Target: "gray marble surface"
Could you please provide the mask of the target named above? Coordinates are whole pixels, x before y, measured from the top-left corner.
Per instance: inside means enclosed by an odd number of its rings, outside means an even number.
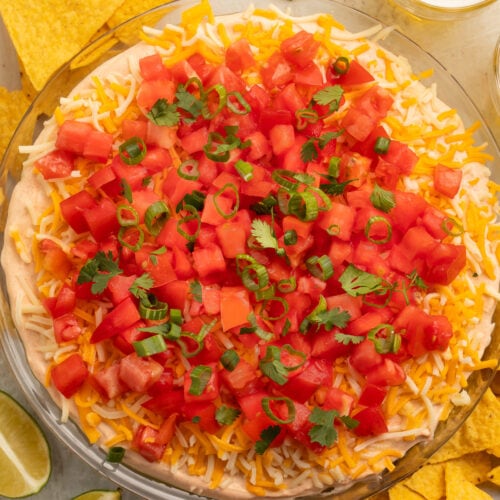
[[[492,57],[495,44],[500,34],[500,1],[495,2],[484,8],[473,16],[460,20],[443,22],[418,19],[390,1],[382,0],[340,0],[340,2],[371,15],[387,25],[397,25],[401,31],[432,55],[454,76],[471,98],[483,115],[485,120],[497,142],[500,143],[500,116],[493,106],[488,79],[492,68]],[[72,454],[58,439],[46,432],[51,448],[53,468],[49,483],[40,493],[32,497],[38,500],[68,500],[84,491],[97,488],[113,489],[117,486],[95,471],[80,459]],[[16,57],[5,29],[0,20],[0,84],[14,90],[19,87]],[[0,389],[8,392],[29,409],[28,402],[10,370],[3,352],[0,348]],[[123,496],[124,500],[136,500],[140,497],[124,491]],[[493,493],[496,499],[500,497],[499,493]]]

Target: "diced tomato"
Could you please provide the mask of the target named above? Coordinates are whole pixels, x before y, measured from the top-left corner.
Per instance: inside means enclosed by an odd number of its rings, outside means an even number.
[[[244,325],[248,323],[248,317],[252,310],[248,290],[242,286],[225,286],[221,288],[220,297],[221,302],[220,306],[222,327],[225,332],[235,327]]]
[[[120,331],[117,335],[113,337],[113,343],[119,350],[125,354],[130,354],[136,351],[133,345],[133,342],[139,341],[150,336],[150,334],[146,332],[140,330],[140,328],[145,328],[146,324],[142,321],[138,321],[137,323]]]
[[[215,419],[216,407],[213,403],[199,402],[190,402],[183,405],[182,410],[183,416],[190,421],[196,421],[202,430],[209,433],[214,434],[220,429],[220,426]]]
[[[71,173],[74,167],[74,158],[73,154],[67,151],[57,149],[35,161],[34,165],[46,180],[68,177]]]
[[[244,94],[246,86],[244,81],[235,73],[227,66],[221,65],[216,67],[206,84],[207,87],[211,87],[217,84],[221,84],[225,88],[227,92],[239,92]]]
[[[154,287],[159,287],[177,279],[177,276],[172,266],[172,258],[170,252],[156,252],[156,248],[145,245],[135,253],[135,260],[137,264],[143,271],[148,273],[154,282]]]
[[[292,36],[282,41],[280,47],[281,52],[289,62],[301,68],[303,68],[310,64],[314,59],[321,43],[315,40],[313,34],[305,31],[300,31]]]
[[[140,85],[137,96],[137,104],[142,108],[149,112],[151,109],[159,99],[164,99],[169,103],[173,102],[175,94],[175,84],[173,81],[166,79],[157,79],[153,80],[144,80]]]
[[[178,412],[184,403],[184,391],[181,389],[174,389],[172,390],[163,392],[154,396],[142,404],[143,407],[156,413],[164,417],[167,417],[172,414]],[[150,388],[154,387],[153,383]]]
[[[333,201],[331,204],[331,209],[325,212],[321,212],[317,222],[318,226],[325,230],[331,235],[333,235],[344,241],[350,241],[356,213],[355,209],[347,205]]]
[[[85,142],[83,152],[84,157],[94,161],[102,162],[106,162],[111,153],[111,151],[114,139],[112,134],[97,130],[92,130],[88,135]]]
[[[221,373],[221,377],[225,385],[227,385],[236,395],[240,395],[245,388],[258,378],[256,369],[245,360],[241,358],[233,371],[223,370]]]
[[[189,283],[185,280],[173,280],[158,287],[153,290],[158,299],[168,304],[172,308],[183,309],[185,302],[186,302],[189,290]]]
[[[115,363],[94,373],[93,378],[99,386],[99,391],[104,393],[105,397],[108,399],[112,399],[122,394],[128,390],[128,386],[119,378],[120,370],[120,363]]]
[[[147,121],[143,119],[124,119],[121,126],[122,128],[122,135],[124,140],[130,139],[134,137],[138,137],[144,141],[146,141],[147,133]]]
[[[353,406],[354,398],[343,390],[336,388],[332,387],[328,388],[324,396],[324,400],[321,406],[326,409],[333,409],[338,411],[340,415],[349,415]]]
[[[151,462],[158,462],[162,457],[166,448],[166,444],[161,444],[157,442],[159,432],[150,426],[140,425],[134,435],[132,442],[132,447],[138,451],[145,459]]]
[[[453,169],[440,164],[437,164],[434,170],[434,177],[433,175],[435,189],[440,193],[452,199],[459,191],[462,178],[462,171],[458,169]]]
[[[236,222],[226,222],[215,227],[218,241],[225,258],[231,259],[236,257],[237,255],[246,253],[246,249],[247,231],[245,227]]]
[[[65,342],[72,340],[76,338],[82,333],[82,329],[78,322],[77,318],[73,312],[69,312],[57,317],[53,321],[54,331],[54,335],[56,340],[59,344]]]
[[[163,147],[148,146],[147,150],[146,155],[141,162],[141,164],[151,175],[165,170],[172,166],[172,158],[169,152]]]
[[[201,278],[206,278],[219,273],[224,273],[226,269],[226,262],[221,249],[217,244],[212,244],[204,248],[195,248],[192,254],[194,263],[193,265]]]
[[[248,41],[243,38],[241,38],[229,46],[226,51],[225,58],[226,65],[235,73],[240,73],[244,70],[249,68],[255,65],[255,60]]]
[[[167,80],[172,78],[171,72],[164,66],[161,56],[157,53],[151,55],[143,57],[139,60],[139,65],[142,77],[146,80]]]
[[[379,435],[388,431],[383,412],[379,407],[374,406],[363,409],[352,416],[358,423],[357,427],[354,430],[355,434],[359,436]]]
[[[143,393],[153,384],[159,379],[163,371],[163,367],[151,358],[139,357],[136,353],[132,353],[121,359],[120,364],[119,377],[131,390],[139,393]]]
[[[79,389],[88,377],[88,369],[80,354],[75,353],[70,355],[61,362],[53,367],[50,372],[51,378],[55,386],[62,395],[66,398],[71,398]]]
[[[64,284],[61,289],[58,293],[56,297],[46,299],[43,301],[44,305],[48,310],[53,318],[59,317],[74,310],[76,303],[76,295],[74,289],[66,284]]]
[[[446,285],[452,282],[466,265],[466,249],[464,245],[456,245],[444,243],[440,243],[435,246],[431,252],[426,255],[426,269],[422,274],[423,279],[428,283]]]
[[[75,120],[66,120],[61,125],[58,131],[55,146],[58,149],[82,155],[87,140],[90,133],[95,130],[91,124]]]
[[[96,201],[88,191],[83,190],[61,201],[60,206],[61,212],[64,218],[76,233],[81,233],[87,231],[89,228],[85,215],[87,210],[97,207]]]
[[[409,175],[412,171],[418,160],[418,156],[405,144],[395,140],[391,140],[389,146],[388,151],[383,156],[384,160],[397,166],[399,170],[402,174]]]
[[[376,352],[374,343],[370,340],[367,339],[358,344],[353,347],[351,354],[349,357],[349,362],[352,367],[361,374],[366,375],[376,367],[382,364],[383,360],[382,355]]]
[[[93,237],[99,242],[114,233],[117,233],[120,227],[117,217],[116,210],[116,206],[112,201],[107,198],[102,198],[97,205],[88,209],[83,212],[83,217]]]
[[[374,78],[369,71],[364,68],[356,59],[350,59],[348,71],[343,74],[335,75],[334,83],[337,83],[344,86],[358,85],[374,81]]]
[[[295,141],[295,136],[294,129],[292,125],[282,125],[278,124],[271,128],[269,132],[269,136],[274,154],[277,155],[281,154],[285,152],[292,147]]]
[[[271,89],[285,85],[293,80],[293,74],[292,67],[282,54],[276,51],[264,64],[260,69],[260,73],[262,77],[264,85],[269,89]]]
[[[168,416],[161,425],[158,431],[156,438],[156,442],[161,445],[165,445],[169,444],[172,439],[175,435],[176,423],[178,417],[177,412]]]
[[[122,330],[131,326],[141,319],[136,306],[131,298],[127,298],[119,304],[104,316],[104,318],[94,331],[91,337],[91,342],[95,343],[100,341],[117,335]]]
[[[387,389],[378,385],[370,384],[366,384],[361,393],[358,401],[360,405],[367,406],[380,406],[385,398],[387,394]]]
[[[331,386],[332,377],[331,364],[327,361],[323,359],[311,359],[307,361],[303,371],[296,376],[290,379],[286,384],[282,386],[280,390],[286,395],[301,403],[305,403],[314,393],[319,387],[324,386],[328,387]]]
[[[308,86],[315,87],[321,87],[324,82],[322,73],[320,69],[314,62],[310,62],[309,64],[294,73],[294,82],[298,85]]]
[[[385,358],[382,363],[372,368],[366,375],[367,383],[380,386],[395,386],[400,385],[406,380],[406,375],[402,367],[397,363],[391,359]]]

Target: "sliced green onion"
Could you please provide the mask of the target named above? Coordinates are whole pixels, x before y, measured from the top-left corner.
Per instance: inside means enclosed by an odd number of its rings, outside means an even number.
[[[232,183],[227,183],[221,188],[213,194],[213,202],[216,209],[219,214],[225,219],[230,219],[236,215],[239,209],[239,192],[237,187]],[[218,203],[218,198],[223,195],[227,191],[232,191],[235,195],[235,202],[232,210],[227,213],[222,210]]]
[[[148,207],[145,213],[144,220],[146,226],[151,235],[156,236],[160,233],[170,216],[170,211],[166,203],[162,200],[158,200],[152,204]]]
[[[236,367],[240,360],[238,353],[234,350],[231,349],[226,351],[221,355],[220,359],[221,363],[225,369],[229,371],[233,371]]]
[[[453,236],[453,237],[462,235],[464,232],[464,228],[459,222],[454,219],[450,217],[446,217],[441,223],[441,227],[445,233],[449,236]]]
[[[316,197],[312,193],[304,191],[306,192],[297,192],[293,194],[289,201],[288,206],[289,213],[295,216],[300,220],[305,222],[315,220],[318,216],[319,209]]]
[[[230,156],[230,149],[226,143],[224,137],[220,133],[216,132],[210,132],[208,136],[208,142],[203,148],[205,154],[210,160],[218,162],[225,162],[229,160]]]
[[[171,308],[173,309],[170,309],[170,322],[174,324],[181,325],[183,321],[182,313],[180,309],[175,308]]]
[[[160,301],[153,295],[151,300],[151,295],[148,295],[148,301],[141,300],[138,307],[141,318],[155,321],[165,319],[167,315],[168,309],[168,305],[165,303]]]
[[[195,356],[199,354],[203,350],[204,346],[203,340],[198,338],[198,336],[189,332],[182,332],[177,340],[177,342],[181,348],[182,355],[186,358],[190,358]],[[195,345],[195,349],[190,350],[187,345],[185,341],[184,343],[183,337],[190,339]]]
[[[114,446],[110,448],[109,448],[106,460],[107,461],[111,463],[121,463],[125,455],[126,449],[122,447],[118,446]]]
[[[297,190],[301,184],[311,185],[314,181],[314,177],[310,175],[305,173],[295,172],[290,170],[284,169],[275,169],[271,175],[272,179],[278,184],[289,191],[297,191]]]
[[[248,254],[237,254],[235,258],[236,269],[237,275],[241,276],[245,266],[254,264],[258,264],[257,260],[253,257]]]
[[[281,319],[285,317],[288,313],[289,309],[289,305],[286,299],[282,297],[276,296],[265,300],[263,303],[262,308],[261,316],[265,319],[271,321],[276,321]],[[273,316],[267,313],[267,309],[273,304],[271,303],[276,303],[280,304],[282,308],[282,313]],[[266,313],[262,314],[264,312]]]
[[[364,230],[365,235],[370,242],[377,244],[384,244],[390,241],[392,237],[392,226],[390,222],[386,218],[382,216],[373,216],[369,218]],[[382,223],[386,225],[387,233],[385,237],[378,239],[371,236],[370,233],[372,226],[377,223]]]
[[[336,236],[340,234],[340,230],[341,230],[340,226],[337,224],[331,224],[326,230],[327,233],[331,236]]]
[[[295,229],[291,229],[284,232],[284,244],[287,245],[293,245],[297,243],[298,238],[297,233]]]
[[[273,209],[278,203],[277,199],[272,195],[270,195],[257,202],[250,205],[250,209],[256,213],[260,215],[265,215],[271,213]]]
[[[123,190],[123,195],[126,200],[130,203],[134,202],[133,201],[132,190],[130,185],[126,179],[122,178],[120,182],[121,185]]]
[[[301,359],[301,360],[298,364],[294,365],[289,365],[283,364],[284,368],[288,371],[294,371],[300,368],[304,365],[307,360],[307,355],[303,352],[295,349],[289,344],[284,344],[281,349],[287,351],[290,355],[295,356]]]
[[[118,233],[117,238],[120,244],[125,247],[135,252],[141,249],[143,245],[144,241],[144,232],[141,227],[135,226],[131,227],[121,227]]]
[[[177,205],[176,208],[176,214],[183,210],[186,205],[189,205],[197,210],[201,212],[203,210],[206,197],[205,194],[197,190],[193,190],[191,193],[187,193]]]
[[[388,137],[378,136],[375,142],[374,149],[375,153],[380,154],[386,154],[388,151],[390,144],[391,140]]]
[[[177,221],[176,227],[178,232],[189,242],[194,242],[198,236],[201,229],[201,218],[198,210],[190,205],[185,205],[183,210],[189,213]],[[196,227],[195,231],[191,233],[184,230],[182,226],[192,221],[196,221]]]
[[[142,340],[136,341],[132,343],[136,353],[140,357],[150,356],[166,351],[167,347],[164,339],[162,335],[154,335]]]
[[[308,124],[312,123],[316,123],[319,119],[318,113],[314,109],[308,108],[303,108],[305,109],[300,109],[295,112],[295,116],[297,120],[296,126],[297,130],[302,130],[306,128]]]
[[[266,268],[262,264],[256,263],[254,264],[250,264],[244,267],[241,273],[241,277],[243,285],[250,291],[256,291],[266,287],[269,282],[269,276]]]
[[[316,195],[322,203],[318,203],[318,211],[326,211],[330,210],[331,206],[331,201],[330,199],[325,192],[324,192],[319,188],[311,186],[307,187],[307,191],[312,193]]]
[[[253,179],[253,165],[248,162],[247,162],[240,159],[238,160],[237,160],[234,166],[238,173],[243,179],[243,180],[247,182]]]
[[[189,390],[188,389],[189,394],[196,396],[200,396],[203,392],[207,386],[210,379],[212,375],[212,369],[210,366],[202,365],[198,365],[192,369],[190,374],[191,384]]]
[[[146,156],[147,150],[146,146],[142,138],[138,137],[133,137],[123,142],[119,147],[119,155],[121,159],[125,164],[130,165],[135,165],[141,162],[144,158]]]
[[[367,338],[373,342],[377,353],[382,354],[397,353],[401,345],[401,336],[395,332],[394,327],[390,324],[381,324],[373,328],[367,333]],[[384,332],[384,336],[378,336],[380,332]]]
[[[321,279],[322,281],[326,281],[333,276],[333,265],[328,255],[325,255],[319,256],[312,256],[307,259],[305,263],[307,268],[311,274],[317,278]]]
[[[199,179],[200,174],[198,168],[198,161],[192,158],[186,160],[180,164],[177,170],[178,175],[182,178],[187,180],[191,180],[195,181]]]
[[[202,115],[204,119],[210,120],[214,118],[219,114],[226,105],[227,101],[227,92],[224,86],[220,84],[216,84],[211,87],[205,90],[204,95],[204,99],[202,111]],[[215,110],[211,112],[208,107],[208,98],[211,93],[216,93],[218,98],[218,104]]]
[[[275,287],[273,283],[271,286],[254,291],[254,293],[256,301],[262,301],[273,298],[276,294],[275,291]]]
[[[263,409],[267,416],[272,420],[280,424],[288,424],[294,421],[296,413],[295,406],[293,402],[290,398],[286,397],[263,397],[261,404]],[[273,411],[270,404],[274,402],[277,403],[283,402],[286,406],[288,411],[288,417],[284,419],[279,418]]]
[[[252,327],[245,327],[240,329],[240,333],[255,333],[257,336],[266,341],[270,341],[274,336],[274,334],[265,330],[258,325],[256,316],[253,311],[248,315],[248,320]]]
[[[228,109],[235,114],[240,115],[245,115],[250,113],[251,109],[250,105],[245,99],[240,92],[236,91],[232,91],[227,94],[226,104]],[[231,101],[233,97],[236,102]]]
[[[349,59],[343,56],[341,56],[336,59],[332,65],[332,68],[335,74],[340,75],[346,74],[348,72],[350,65]]]
[[[119,204],[116,209],[117,217],[119,223],[121,227],[135,226],[139,224],[139,216],[137,210],[133,207],[129,205],[123,204]]]
[[[284,293],[290,293],[294,291],[297,287],[296,279],[294,276],[288,277],[290,278],[280,280],[277,284],[277,288],[279,292]]]

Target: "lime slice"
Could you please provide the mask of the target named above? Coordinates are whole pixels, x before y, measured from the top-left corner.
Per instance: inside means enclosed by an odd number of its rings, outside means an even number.
[[[45,437],[40,427],[27,411],[16,401],[10,396],[0,390],[0,495],[11,498],[18,498],[36,493],[45,485],[50,475],[51,467],[49,447]]]
[[[73,498],[72,500],[121,500],[121,494],[120,490],[91,490],[86,492],[85,492],[78,496]]]

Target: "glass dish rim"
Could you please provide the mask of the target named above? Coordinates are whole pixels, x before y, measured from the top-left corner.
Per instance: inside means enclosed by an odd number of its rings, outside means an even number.
[[[24,357],[24,349],[11,320],[5,293],[4,277],[2,269],[2,293],[0,299],[0,314],[4,331],[0,337],[0,343],[5,351],[7,360],[14,375],[37,415],[52,433],[89,465],[112,481],[138,495],[145,495],[152,500],[158,498],[192,498],[193,494],[159,481],[137,472],[123,464],[118,465],[107,462],[105,453],[95,445],[90,445],[78,426],[72,420],[62,425],[58,420],[60,413],[59,407],[50,399],[46,398],[47,394],[46,390],[33,375]],[[52,86],[63,78],[73,62],[117,32],[148,16],[171,10],[175,7],[183,9],[198,2],[194,0],[175,0],[168,3],[149,10],[130,19],[102,35],[78,54],[55,74],[30,106],[15,132],[2,160],[0,171],[2,182],[8,173],[7,166],[12,156],[15,164],[18,153],[14,150],[24,141],[24,134],[36,129],[32,114],[36,111]],[[400,460],[394,471],[367,477],[346,491],[336,490],[332,493],[338,499],[362,498],[388,488],[400,480],[414,472],[425,460],[449,439],[459,425],[454,425],[452,429],[444,429],[439,440],[434,439],[425,445],[417,444]],[[437,69],[441,78],[445,75],[453,87],[465,101],[468,109],[482,124],[481,134],[486,137],[497,158],[500,158],[498,147],[481,114],[461,86],[453,77],[435,58],[400,31],[394,30],[388,38],[392,35],[415,50]],[[382,24],[375,18],[359,10],[340,3],[335,0],[312,0],[311,5],[321,4],[331,6],[330,11],[337,15],[354,15],[358,17],[357,22],[376,24]],[[493,378],[494,370],[487,370],[482,373],[477,372],[472,376],[479,381],[474,393],[475,403],[460,413],[458,423],[461,424],[472,411]],[[297,5],[301,2],[279,0],[282,5]],[[405,465],[412,457],[419,463]],[[215,0],[212,5],[221,3],[225,6],[224,0]],[[327,491],[323,496],[328,499],[333,491]],[[258,0],[256,4],[264,4],[266,0]],[[386,43],[382,40],[381,45],[386,48]],[[495,332],[498,341],[498,326]],[[499,307],[495,313],[499,316]],[[11,338],[11,330],[15,338]],[[410,61],[413,67],[415,61]],[[422,456],[418,456],[419,449]]]

